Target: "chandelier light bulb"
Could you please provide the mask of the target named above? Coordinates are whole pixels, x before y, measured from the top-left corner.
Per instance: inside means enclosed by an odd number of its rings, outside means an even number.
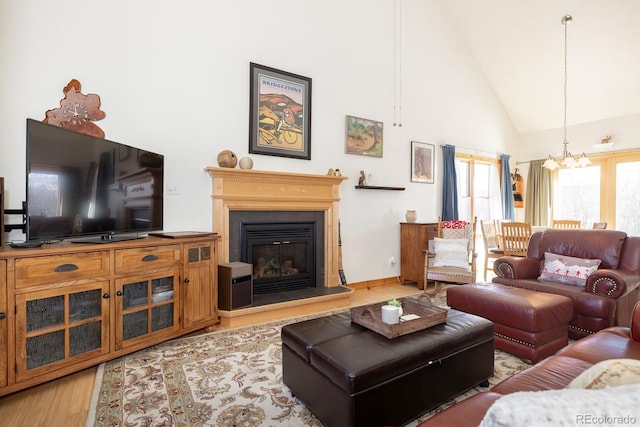
[[[568,157],[566,157],[562,162],[563,166],[569,168],[573,168],[577,166],[579,164],[578,163],[574,157],[570,156]]]
[[[578,162],[579,166],[584,167],[591,164],[592,163],[591,160],[587,157],[585,153],[582,153],[582,154],[578,160]]]
[[[545,161],[542,166],[545,168],[552,170],[554,170],[559,167],[558,163],[550,156],[548,156],[548,157]]]

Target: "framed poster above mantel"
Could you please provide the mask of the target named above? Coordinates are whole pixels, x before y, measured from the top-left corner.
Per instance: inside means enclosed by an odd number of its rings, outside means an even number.
[[[249,153],[311,160],[311,78],[279,70],[254,63],[250,63],[250,122]]]

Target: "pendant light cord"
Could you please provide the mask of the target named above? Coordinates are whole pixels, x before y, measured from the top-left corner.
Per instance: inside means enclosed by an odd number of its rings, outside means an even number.
[[[394,23],[393,27],[394,31],[394,46],[393,53],[394,57],[393,66],[393,77],[394,119],[393,126],[402,127],[402,4],[401,0],[394,0]]]
[[[394,23],[393,27],[394,35],[393,60],[393,113],[394,117],[393,126],[397,126],[396,120],[397,118],[397,62],[397,1],[399,0],[394,0]]]
[[[565,144],[568,143],[567,138],[567,83],[568,79],[567,64],[567,36],[568,32],[567,28],[568,24],[573,19],[569,16],[565,16],[562,21],[564,25],[564,137],[563,141]],[[566,144],[565,149],[566,151]]]
[[[402,0],[398,0],[399,2],[399,21],[398,40],[399,38],[398,47],[399,52],[398,57],[398,70],[399,78],[398,76],[399,83],[398,87],[399,113],[399,122],[398,126],[402,128]]]

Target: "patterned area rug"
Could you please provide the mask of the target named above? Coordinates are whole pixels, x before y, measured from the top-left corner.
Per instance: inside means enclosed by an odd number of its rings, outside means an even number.
[[[284,320],[240,329],[217,332],[170,341],[100,365],[90,411],[86,423],[86,427],[147,426],[162,427],[229,426],[247,427],[260,426],[323,426],[309,410],[293,396],[282,382],[280,330],[282,326],[305,319],[329,315],[335,311]],[[495,374],[490,380],[491,386],[529,366],[517,357],[495,350]],[[449,406],[482,390],[476,387],[408,424],[413,427]],[[435,303],[444,307],[444,295],[432,299]]]

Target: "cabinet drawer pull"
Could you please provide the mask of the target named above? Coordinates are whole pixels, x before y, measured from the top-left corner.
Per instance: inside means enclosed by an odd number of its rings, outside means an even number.
[[[158,256],[156,255],[151,254],[149,255],[145,255],[142,259],[143,262],[147,262],[154,261],[158,260]]]
[[[55,268],[55,272],[69,272],[73,271],[78,270],[78,266],[74,264],[63,264],[61,265],[60,265]]]
[[[0,312],[0,319],[5,319],[6,317],[6,313],[2,312]]]

